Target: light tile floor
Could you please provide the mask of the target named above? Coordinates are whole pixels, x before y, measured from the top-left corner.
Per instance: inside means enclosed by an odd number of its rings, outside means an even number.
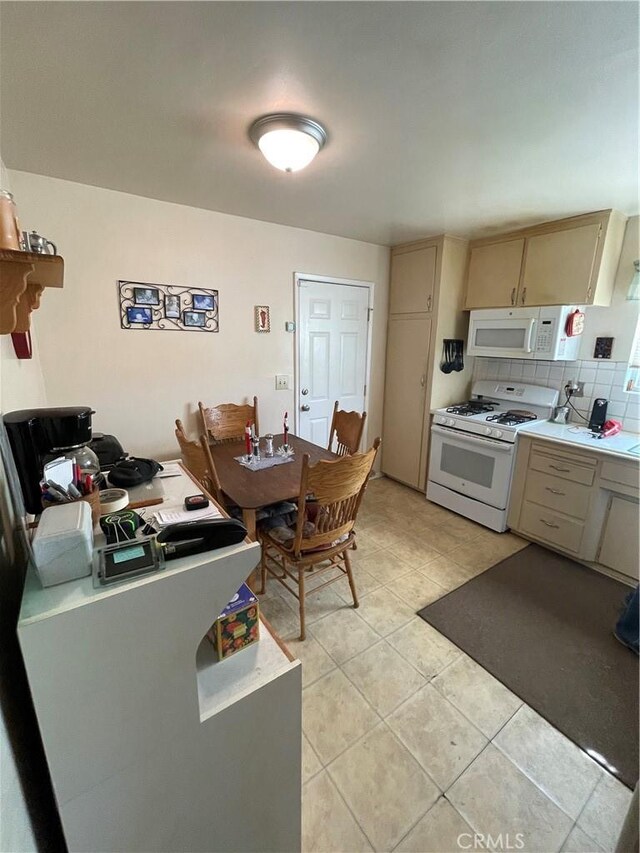
[[[535,853],[613,851],[632,793],[430,625],[415,615],[416,611],[528,544],[512,534],[496,534],[425,500],[424,496],[383,477],[370,482],[358,520],[358,548],[351,557],[361,606],[353,610],[346,578],[307,600],[307,640],[298,642],[297,602],[273,579],[261,601],[262,611],[303,665],[303,850],[336,853],[377,850],[445,853],[473,848],[473,832],[501,838],[502,849],[521,849]]]

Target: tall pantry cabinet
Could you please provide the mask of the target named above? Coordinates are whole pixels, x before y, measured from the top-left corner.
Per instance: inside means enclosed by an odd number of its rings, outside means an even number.
[[[468,315],[462,309],[468,242],[447,235],[393,247],[391,254],[391,268],[385,387],[382,456],[382,471],[388,476],[416,489],[424,490],[426,486],[431,409],[458,402],[468,395],[471,373],[470,360],[465,356],[465,370],[446,374],[439,370],[444,338],[467,339]]]

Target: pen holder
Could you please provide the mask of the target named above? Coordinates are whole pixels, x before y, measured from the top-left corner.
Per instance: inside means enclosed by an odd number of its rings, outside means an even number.
[[[88,502],[91,510],[92,523],[94,527],[99,521],[101,512],[100,499],[100,492],[98,488],[94,488],[90,494],[80,497],[68,502],[71,503],[80,500]],[[44,498],[42,500],[42,505],[43,509],[55,506],[59,506],[63,505],[61,502],[49,501]]]

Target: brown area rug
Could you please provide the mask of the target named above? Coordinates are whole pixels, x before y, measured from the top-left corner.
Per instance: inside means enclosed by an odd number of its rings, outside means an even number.
[[[631,788],[638,779],[638,657],[614,639],[612,632],[629,587],[536,545],[530,545],[425,608],[418,614],[479,663],[532,708]]]

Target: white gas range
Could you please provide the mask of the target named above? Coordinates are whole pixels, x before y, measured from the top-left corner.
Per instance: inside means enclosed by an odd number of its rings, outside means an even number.
[[[558,401],[559,392],[547,387],[487,380],[474,382],[470,400],[455,406],[434,410],[432,425],[427,498],[498,532],[507,530],[506,520],[518,429],[532,421],[549,419]]]

